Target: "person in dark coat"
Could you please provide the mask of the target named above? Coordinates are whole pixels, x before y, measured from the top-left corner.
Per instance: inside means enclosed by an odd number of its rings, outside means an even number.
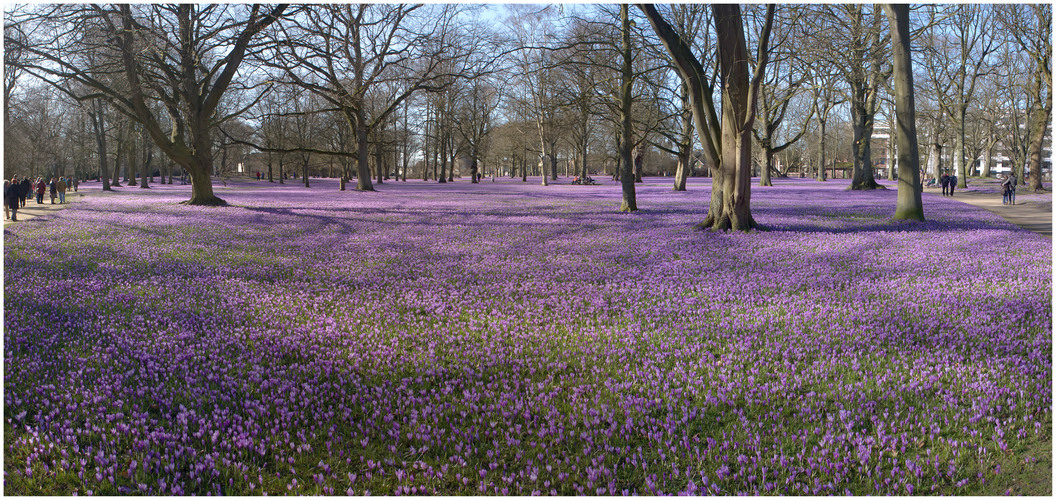
[[[29,195],[32,190],[32,183],[27,176],[21,182],[19,193],[20,207],[24,207],[27,199]]]
[[[953,175],[949,177],[949,196],[953,196],[957,183],[957,179],[958,179],[956,175]]]
[[[949,191],[949,182],[950,178],[948,174],[943,173],[940,179],[940,184],[942,188],[942,195],[944,196],[948,195]]]
[[[1017,179],[1013,171],[1008,176],[1002,184],[1003,190],[1003,203],[1014,205],[1015,203],[1015,191]]]
[[[19,205],[19,184],[8,181],[5,181],[4,192],[5,214],[6,216],[6,211],[10,210],[10,217],[12,221],[17,221],[17,212]]]

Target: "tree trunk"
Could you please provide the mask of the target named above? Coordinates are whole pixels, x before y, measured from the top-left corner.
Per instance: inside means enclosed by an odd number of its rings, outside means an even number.
[[[954,170],[957,174],[958,178],[956,187],[962,189],[967,188],[967,174],[965,162],[965,128],[966,106],[958,106],[956,110],[955,125],[957,129],[955,133],[955,138],[953,156]]]
[[[120,149],[125,155],[124,182],[122,184],[130,186],[134,184],[134,161],[135,157],[134,140],[131,136],[130,130],[132,125],[130,123],[126,125],[125,135],[127,134],[123,145],[124,147]]]
[[[682,131],[680,141],[678,145],[677,165],[674,180],[674,191],[686,191],[686,186],[687,180],[692,170],[693,127],[692,116],[689,110],[689,100],[688,91],[684,82],[680,87],[683,112],[681,116],[682,120]]]
[[[438,178],[438,183],[447,183],[447,141],[445,137],[440,140],[439,153],[439,158],[440,168]]]
[[[633,79],[632,56],[630,41],[630,23],[627,4],[621,4],[620,9],[622,28],[622,39],[621,43],[622,57],[620,96],[620,139],[619,149],[621,173],[620,178],[622,197],[620,212],[633,212],[637,211],[634,176],[632,172],[633,162],[631,149],[632,141],[632,93]]]
[[[384,163],[384,153],[381,143],[376,143],[373,148],[374,163],[376,175],[377,184],[383,184],[384,179],[387,177],[387,169]]]
[[[919,159],[915,121],[915,102],[910,44],[909,17],[909,8],[907,4],[887,4],[883,6],[887,13],[891,26],[893,70],[894,98],[896,110],[897,144],[899,172],[898,179],[898,188],[894,218],[898,220],[913,220],[924,221],[919,168]]]
[[[890,127],[889,134],[887,152],[887,180],[891,181],[895,180],[895,170],[899,164],[897,160],[897,152],[898,128],[896,123],[895,126]]]
[[[937,180],[942,174],[941,145],[934,141],[930,144],[929,149],[928,163],[925,171],[930,172]]]
[[[181,203],[192,205],[217,206],[225,206],[226,202],[214,195],[212,184],[210,176],[212,169],[212,156],[211,151],[207,148],[199,148],[193,158],[193,162],[185,166],[192,183],[190,200]]]
[[[356,190],[361,191],[376,191],[371,180],[371,175],[369,163],[369,150],[368,131],[366,127],[366,115],[361,101],[353,114],[355,126],[352,132],[356,138],[357,150],[357,185]],[[357,74],[357,78],[362,77]]]
[[[853,156],[851,190],[868,190],[884,188],[875,181],[871,155],[871,138],[874,126],[873,115],[860,110],[852,120],[853,138],[852,148]]]
[[[303,156],[302,167],[303,180],[305,188],[310,188],[308,170],[310,158],[310,155]]]
[[[981,160],[981,177],[988,178],[991,176],[991,169],[994,149],[995,149],[997,142],[995,137],[992,134],[989,141],[984,149],[983,156]]]
[[[144,158],[142,164],[141,173],[140,188],[149,188],[148,179],[148,174],[150,177],[150,181],[153,182],[153,175],[151,169],[153,154],[153,149],[148,135],[144,129],[142,133],[142,141],[144,152]]]
[[[1046,94],[1046,102],[1038,113],[1034,123],[1031,128],[1031,132],[1029,145],[1030,149],[1029,153],[1030,173],[1029,186],[1032,191],[1037,192],[1042,189],[1042,158],[1046,128],[1050,119],[1052,106],[1051,99],[1051,89]]]
[[[457,157],[457,153],[455,149],[454,144],[450,145],[450,152],[448,176],[448,182],[453,182],[454,178],[453,173],[455,169],[455,164]]]
[[[123,154],[124,150],[124,144],[119,138],[117,146],[115,149],[114,165],[114,169],[112,173],[111,187],[122,187],[121,178],[121,170],[122,164],[125,159]]]
[[[580,169],[580,178],[584,180],[589,177],[589,174],[587,166],[588,142],[588,138],[584,134],[584,139],[580,145],[580,158],[581,162]]]
[[[773,162],[774,154],[773,150],[768,147],[768,145],[763,145],[762,147],[764,151],[765,159],[764,165],[760,174],[760,187],[772,186],[771,171],[773,168]]]
[[[680,148],[681,150],[678,156],[673,189],[676,191],[687,191],[686,186],[690,171],[692,170],[690,149],[684,148]]]
[[[109,179],[110,175],[107,160],[107,148],[105,132],[105,113],[102,107],[101,101],[97,100],[93,104],[94,111],[89,111],[89,116],[92,122],[96,140],[99,168],[103,191],[112,191]]]
[[[822,182],[826,181],[826,131],[827,121],[825,120],[819,119],[819,131],[820,135],[819,140],[818,163],[817,175],[816,180]]]
[[[713,9],[718,39],[718,48],[723,86],[722,95],[722,116],[721,120],[722,154],[720,177],[715,180],[722,182],[722,211],[714,217],[711,226],[713,230],[738,230],[745,231],[759,227],[750,214],[751,154],[751,132],[754,120],[755,95],[749,73],[747,50],[739,5],[715,4]],[[768,10],[768,18],[762,43],[766,44],[773,15],[772,5]],[[765,60],[759,62],[760,66],[765,66]]]

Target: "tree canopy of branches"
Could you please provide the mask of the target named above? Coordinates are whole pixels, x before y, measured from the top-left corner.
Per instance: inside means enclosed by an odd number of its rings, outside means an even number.
[[[267,10],[261,6],[178,4],[153,5],[92,5],[43,6],[16,14],[18,21],[30,25],[45,25],[32,31],[38,36],[31,40],[5,37],[5,44],[35,56],[35,60],[23,66],[30,73],[79,100],[101,99],[142,125],[160,150],[189,173],[193,184],[190,205],[223,205],[224,201],[214,195],[210,176],[213,170],[212,131],[241,110],[220,114],[221,102],[233,85],[242,87],[235,75],[245,56],[260,48],[255,42],[260,31],[279,20],[288,7],[283,4]]]

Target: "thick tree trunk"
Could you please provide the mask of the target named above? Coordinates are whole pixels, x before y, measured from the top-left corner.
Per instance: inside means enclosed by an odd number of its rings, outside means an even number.
[[[1030,171],[1029,188],[1036,193],[1042,189],[1042,158],[1046,128],[1048,124],[1051,114],[1051,89],[1047,94],[1047,102],[1039,113],[1031,130],[1029,146],[1029,155]]]
[[[913,220],[924,221],[916,128],[915,127],[915,103],[909,32],[909,9],[907,4],[888,4],[884,6],[891,24],[893,70],[894,98],[896,109],[897,149],[899,170],[898,181],[898,188],[894,218],[900,220]]]
[[[687,180],[692,167],[690,163],[692,158],[684,152],[679,154],[674,178],[673,191],[686,191]]]
[[[635,181],[632,171],[632,154],[631,150],[632,138],[632,91],[633,79],[632,56],[630,41],[630,23],[627,4],[621,4],[620,8],[622,40],[621,39],[622,59],[620,97],[620,139],[619,143],[620,167],[620,179],[622,196],[620,212],[634,212],[638,210],[636,202]]]
[[[773,166],[774,151],[765,145],[763,146],[765,157],[764,165],[761,171],[760,180],[760,186],[763,187],[772,186],[771,173]]]
[[[956,125],[954,148],[953,154],[954,170],[957,174],[957,188],[962,189],[967,188],[967,174],[965,160],[965,129],[966,107],[959,106],[956,112],[958,116],[955,117],[955,127]]]
[[[363,116],[363,110],[357,111],[357,126],[354,131],[357,139],[357,183],[356,190],[361,191],[375,191],[371,178],[369,162],[369,149],[368,134],[364,124],[365,116]]]
[[[302,162],[302,175],[304,183],[304,188],[310,188],[308,169],[310,159],[310,155],[304,155]]]
[[[858,115],[853,122],[853,140],[852,147],[853,157],[852,180],[850,188],[854,190],[869,190],[883,188],[875,179],[871,155],[871,138],[874,126],[872,115]]]
[[[926,167],[926,171],[933,175],[935,179],[939,178],[942,174],[941,145],[936,142],[932,142],[929,146],[928,163]]]
[[[184,166],[190,176],[192,185],[191,190],[191,199],[182,203],[190,205],[219,206],[227,206],[226,202],[214,195],[210,176],[212,171],[212,156],[210,151],[206,148],[200,148],[201,153],[197,154],[193,157],[193,162]]]
[[[718,39],[718,48],[723,85],[722,102],[722,152],[721,177],[723,194],[722,211],[714,220],[712,230],[737,230],[746,231],[758,227],[750,212],[751,156],[751,135],[755,106],[749,71],[747,50],[739,5],[715,4],[713,9]],[[772,7],[768,9],[767,33],[773,14]]]

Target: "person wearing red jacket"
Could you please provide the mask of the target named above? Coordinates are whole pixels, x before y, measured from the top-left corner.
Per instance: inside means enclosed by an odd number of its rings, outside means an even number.
[[[47,187],[45,182],[43,178],[39,178],[36,187],[36,192],[37,196],[36,200],[38,204],[43,204],[43,198],[45,191]]]

